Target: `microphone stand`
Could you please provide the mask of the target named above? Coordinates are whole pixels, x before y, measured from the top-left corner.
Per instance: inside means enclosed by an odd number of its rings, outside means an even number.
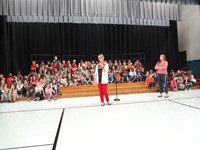
[[[117,82],[119,81],[116,80],[115,84],[116,82],[116,99],[115,97],[114,101],[120,101],[120,99],[118,97],[118,93]]]

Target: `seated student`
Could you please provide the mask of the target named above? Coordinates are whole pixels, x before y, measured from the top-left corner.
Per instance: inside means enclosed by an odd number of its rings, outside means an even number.
[[[132,64],[133,66],[133,64],[129,58],[127,65],[128,63],[128,68],[130,71]]]
[[[153,91],[155,88],[156,84],[155,80],[152,76],[152,74],[149,74],[148,78],[147,76],[145,83],[146,81],[146,86],[149,86]]]
[[[120,72],[122,82],[126,82],[124,83],[129,82],[129,77],[127,76],[129,76],[128,72],[125,67],[126,65],[126,64],[125,62],[121,69],[121,74]]]
[[[51,65],[52,70],[55,70],[53,71],[58,70],[58,66],[59,68],[58,63],[52,63],[52,67]]]
[[[36,63],[37,62],[33,61],[32,60],[31,71],[35,72],[36,70]]]
[[[182,76],[182,74],[180,70],[177,70],[177,75],[178,77]]]
[[[170,87],[172,90],[173,91],[178,91],[177,78],[178,77],[173,77],[173,78],[170,82]]]
[[[34,97],[35,95],[35,87],[30,83],[28,87],[27,88],[26,96],[28,100],[29,101],[30,101],[30,97]]]
[[[142,73],[140,68],[139,67],[136,71],[136,76],[137,82],[142,82],[142,77],[141,73]]]
[[[184,79],[185,89],[189,90],[190,89],[192,88],[192,83],[190,81],[188,76],[185,76]]]
[[[144,80],[145,82],[147,78],[150,74],[150,72],[148,71],[146,71],[144,75],[143,75],[145,80]],[[151,73],[152,75],[153,78],[153,73]]]
[[[51,101],[51,99],[57,100],[56,99],[53,94],[52,89],[50,85],[51,84],[47,84],[45,90],[45,96],[49,99],[47,100]]]
[[[23,80],[23,77],[20,70],[19,72],[18,70],[17,75],[17,79]]]
[[[90,83],[92,82],[90,77],[88,73],[86,73],[85,80],[84,80],[86,85],[92,84]]]
[[[146,76],[146,73],[144,68],[141,68],[141,74],[142,82],[144,82],[148,76]],[[153,77],[153,76],[152,75],[152,77]]]
[[[38,63],[36,63],[36,71],[35,71],[38,75],[39,73],[40,67]]]
[[[76,63],[76,60],[74,59],[72,64],[71,67],[72,65],[72,70],[75,71],[79,70],[78,69],[78,67]]]
[[[46,75],[47,82],[49,83],[53,82],[52,81],[53,76],[52,76],[50,71],[48,71]]]
[[[0,83],[4,77],[4,75],[2,74],[0,74]]]
[[[58,60],[58,56],[54,56],[54,58],[53,63],[59,64],[57,63],[61,62]]]
[[[66,61],[64,60],[63,60],[61,65],[62,71],[63,69],[63,68],[67,67]]]
[[[36,77],[34,74],[31,78],[30,83],[34,86],[36,86],[37,82]]]
[[[6,82],[9,87],[11,83],[15,81],[15,79],[12,74],[13,73],[9,73],[8,77],[6,78]]]
[[[1,80],[0,87],[0,99],[1,97],[3,88],[5,84],[5,79],[2,78]]]
[[[68,85],[66,77],[63,75],[62,76],[61,80],[60,78],[60,82],[59,86],[63,86],[66,87]]]
[[[79,72],[78,71],[74,73],[73,80],[74,85],[79,85],[79,80],[80,82],[79,75],[78,76]]]
[[[169,78],[170,78],[174,79],[172,78],[176,76],[174,70],[172,70],[174,69],[170,70]]]
[[[17,98],[17,89],[15,84],[11,84],[11,86],[8,94],[9,96],[9,101],[11,102],[15,102]]]
[[[79,82],[80,85],[84,85],[85,83],[85,79],[82,73],[80,73]]]
[[[21,97],[23,93],[23,86],[24,86],[21,80],[18,80],[17,83],[17,87],[16,85],[17,91],[17,93],[19,97]]]
[[[111,70],[108,75],[108,79],[109,83],[114,83],[115,79],[114,78],[113,72]]]
[[[136,72],[134,68],[132,68],[131,70],[130,68],[129,77],[130,79],[129,80],[130,82],[134,82],[136,79]]]
[[[7,84],[4,84],[2,91],[1,98],[1,102],[3,102],[8,101],[9,97],[8,96],[9,90],[7,86]]]
[[[194,86],[196,82],[196,78],[195,80],[194,75],[191,75],[190,78],[190,82],[192,85],[193,86]]]
[[[70,72],[67,76],[67,80],[68,86],[72,86],[73,84],[73,79]]]
[[[177,80],[178,89],[181,90],[185,90],[185,86],[184,81],[182,76],[179,76]]]
[[[46,74],[47,69],[46,68],[45,64],[41,65],[40,64],[39,73],[39,74],[43,75]]]
[[[50,85],[52,89],[53,95],[61,95],[60,90],[58,88],[57,83],[55,79],[53,79],[51,84]]]
[[[24,97],[26,97],[26,94],[29,87],[28,81],[25,79],[23,85],[24,85],[22,91],[23,98]]]
[[[41,78],[40,79],[38,82],[40,82],[42,87],[44,88],[42,89],[44,89],[47,83],[46,77],[44,76]]]
[[[95,73],[93,71],[91,74],[91,78],[92,82],[90,82],[94,85],[96,85],[97,81],[96,83]]]
[[[43,100],[44,98],[44,92],[43,87],[42,87],[40,82],[39,81],[36,85],[35,90],[35,100]]]

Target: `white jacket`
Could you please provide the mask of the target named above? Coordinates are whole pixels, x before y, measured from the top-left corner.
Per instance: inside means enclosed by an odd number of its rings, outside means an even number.
[[[100,83],[104,84],[108,84],[108,71],[109,69],[108,64],[107,62],[102,71],[102,81],[101,79],[102,82]],[[98,65],[97,63],[95,71],[96,79],[97,85],[99,81],[98,70]]]

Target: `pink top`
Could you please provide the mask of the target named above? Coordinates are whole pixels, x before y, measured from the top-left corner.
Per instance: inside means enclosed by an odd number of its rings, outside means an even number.
[[[170,87],[176,87],[177,89],[177,82],[173,80],[170,82]]]
[[[50,87],[50,89],[46,88],[45,90],[46,94],[52,94],[52,91]]]
[[[167,70],[168,66],[168,62],[166,61],[162,61],[164,62],[158,62],[155,67],[155,69],[156,69],[158,74],[168,74]]]

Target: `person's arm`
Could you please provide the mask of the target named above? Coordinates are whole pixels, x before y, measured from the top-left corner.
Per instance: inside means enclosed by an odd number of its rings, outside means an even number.
[[[145,85],[148,86],[148,81],[147,83],[148,79],[148,77],[145,81]]]
[[[45,97],[45,93],[43,88],[41,86],[41,93],[42,91],[41,95],[42,93],[44,98]]]
[[[155,66],[154,69],[156,70],[160,69],[159,65],[159,61]]]
[[[35,93],[39,92],[38,91],[38,88],[36,86],[35,88]]]
[[[9,95],[8,94],[10,90],[8,89],[6,90],[5,91],[5,95]]]
[[[50,89],[50,98],[52,95],[52,89]]]
[[[21,83],[20,90],[22,89],[24,85],[22,84]]]
[[[92,81],[90,76],[89,79],[89,83],[93,82]]]

